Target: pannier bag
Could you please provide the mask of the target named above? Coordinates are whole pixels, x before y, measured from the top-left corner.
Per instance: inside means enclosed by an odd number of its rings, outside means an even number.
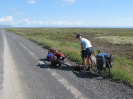
[[[110,57],[109,61],[111,68],[113,65],[114,59],[113,55],[110,55]]]
[[[48,53],[46,59],[48,61],[52,63],[50,64],[57,67],[61,66],[61,63],[56,56],[52,53]]]
[[[59,52],[55,52],[54,54],[58,59],[63,60],[65,59],[65,55]]]
[[[52,56],[50,60],[52,65],[56,67],[60,67],[61,65],[61,63],[56,56],[53,56],[53,58]]]
[[[113,64],[113,55],[107,53],[100,53],[100,54],[97,54],[96,59],[97,60],[97,68],[101,70],[105,69],[107,67],[108,68],[110,66],[110,68],[112,67]],[[109,62],[107,63],[107,61]],[[108,64],[109,63],[109,64]]]
[[[65,55],[57,50],[53,48],[50,48],[48,51],[48,53],[52,53],[60,60],[64,60],[65,59]]]

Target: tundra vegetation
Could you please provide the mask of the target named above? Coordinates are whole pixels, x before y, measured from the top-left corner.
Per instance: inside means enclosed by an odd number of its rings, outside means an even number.
[[[80,55],[81,50],[79,42],[76,38],[76,34],[78,33],[82,33],[84,37],[90,40],[91,41],[94,48],[95,49],[95,54],[97,54],[97,52],[96,50],[101,50],[102,52],[106,52],[114,55],[114,64],[112,69],[111,70],[111,71],[113,75],[112,80],[128,83],[133,84],[133,74],[132,76],[133,70],[133,29],[131,28],[12,28],[8,29],[5,29],[9,32],[12,32],[22,36],[26,37],[31,40],[48,49],[48,48],[52,47],[56,49],[57,49],[65,54],[65,56],[71,60],[81,64],[82,62]]]

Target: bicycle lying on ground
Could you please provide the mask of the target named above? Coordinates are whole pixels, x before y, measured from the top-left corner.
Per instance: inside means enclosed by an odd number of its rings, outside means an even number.
[[[57,50],[53,48],[49,48],[48,51],[47,55],[45,60],[43,60],[46,64],[46,60],[47,61],[51,63],[51,66],[57,67],[61,67],[63,65],[67,66],[68,68],[70,64],[64,60],[66,59],[66,58],[64,54]]]
[[[113,65],[113,58],[114,60],[113,55],[106,53],[100,53],[100,52],[99,50],[97,55],[96,55],[93,53],[91,54],[90,59],[91,64],[90,65],[89,72],[100,75],[105,78],[108,77],[112,77],[111,70],[111,69]],[[87,69],[88,69],[87,67],[85,71],[84,69],[84,73],[85,72],[89,71]]]

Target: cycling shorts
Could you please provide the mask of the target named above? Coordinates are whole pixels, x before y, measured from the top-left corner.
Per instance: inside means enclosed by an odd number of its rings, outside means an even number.
[[[83,57],[86,58],[90,57],[93,51],[93,47],[88,47],[90,48],[87,48],[84,50]]]

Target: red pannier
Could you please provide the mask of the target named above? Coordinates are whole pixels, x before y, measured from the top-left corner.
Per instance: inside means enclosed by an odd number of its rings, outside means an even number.
[[[53,49],[55,48],[51,48],[50,47],[49,52],[54,54],[58,59],[63,60],[65,59],[65,55],[57,50]]]
[[[58,59],[63,60],[65,59],[65,55],[59,52],[55,52],[54,54]]]

